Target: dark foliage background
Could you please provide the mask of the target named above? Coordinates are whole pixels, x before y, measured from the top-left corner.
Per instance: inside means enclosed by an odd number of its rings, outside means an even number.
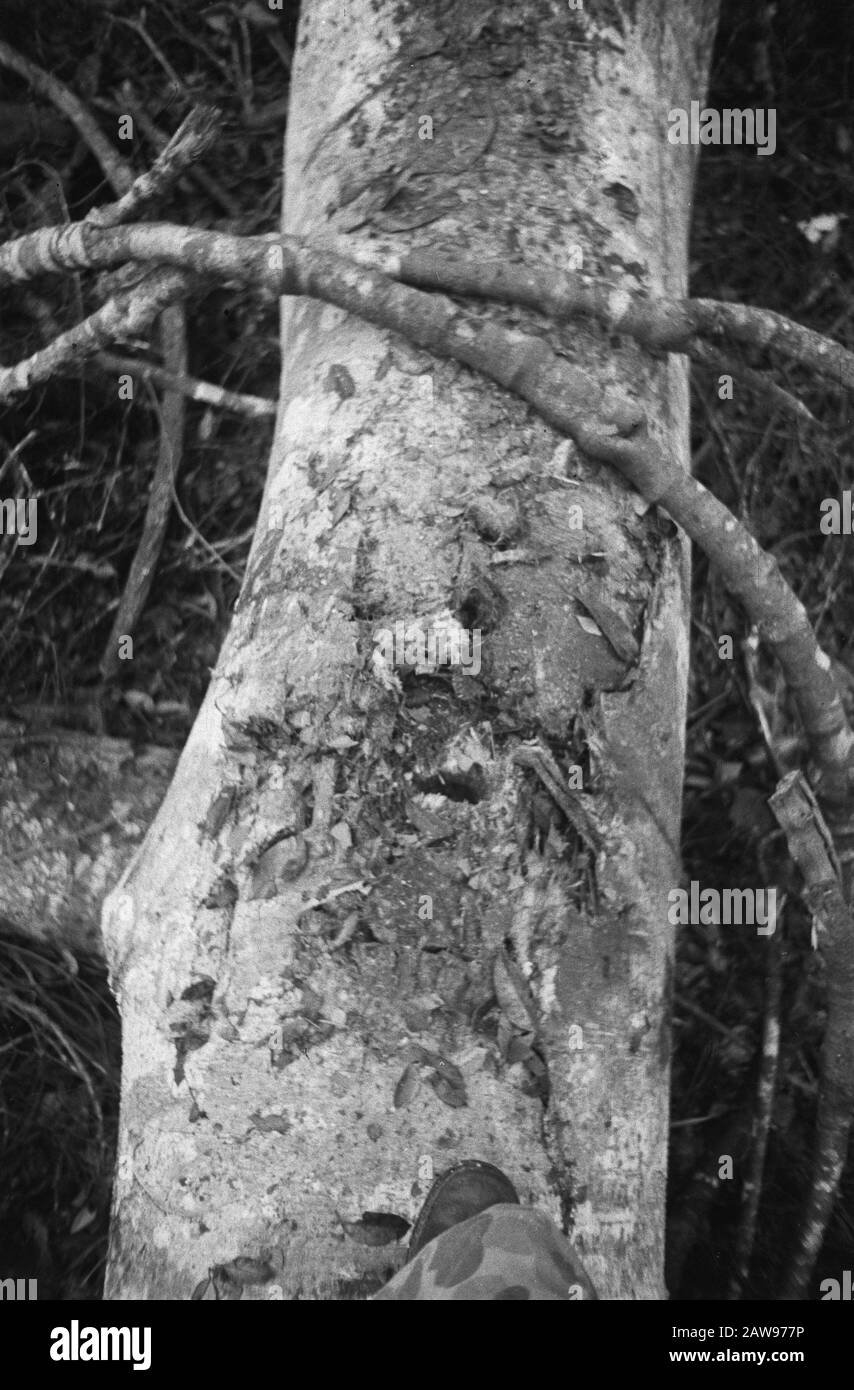
[[[782,994],[783,1042],[756,1249],[744,1298],[774,1297],[808,1172],[822,1017],[822,983],[793,874],[764,802],[782,770],[804,761],[798,726],[776,670],[747,648],[745,617],[697,555],[684,835],[685,874],[707,886],[768,885],[787,895],[776,952],[724,927],[680,930],[675,1015],[668,1284],[675,1299],[725,1297],[739,1221],[739,1179],[716,1181],[719,1154],[732,1154],[739,1174],[749,1151],[763,1019],[777,979]],[[708,104],[777,109],[777,152],[765,159],[749,148],[705,148],[696,191],[691,293],[775,308],[854,347],[854,237],[845,210],[854,207],[854,11],[843,2],[743,5],[725,0]],[[37,545],[16,551],[12,537],[0,537],[0,716],[90,728],[98,664],[141,529],[158,439],[157,401],[117,402],[114,377],[86,366],[23,397],[0,418],[0,471],[5,495],[37,494],[41,525]],[[281,144],[297,5],[274,17],[259,3],[95,0],[4,0],[0,37],[71,87],[108,131],[128,109],[136,114],[137,138],[121,150],[142,171],[156,156],[155,130],[171,134],[194,101],[213,102],[227,112],[223,137],[156,214],[172,221],[248,234],[276,228],[281,195]],[[0,1274],[38,1274],[42,1297],[101,1297],[120,1068],[119,1024],[100,962],[33,944],[0,920]],[[101,726],[110,734],[181,746],[200,703],[236,598],[260,497],[272,426],[191,403],[175,508],[153,589],[136,635],[136,657],[100,697]],[[819,423],[794,427],[767,397],[742,383],[734,357],[735,400],[718,400],[718,370],[694,370],[693,435],[696,472],[777,556],[805,603],[851,699],[854,626],[851,537],[827,546],[818,529],[819,501],[853,485],[849,405],[792,367],[776,379],[805,400]],[[39,226],[77,219],[111,196],[98,166],[66,122],[5,71],[0,104],[0,235],[5,241]],[[278,384],[277,316],[252,298],[214,289],[191,304],[190,374],[234,390],[275,398]],[[30,354],[95,306],[88,283],[71,277],[36,282],[7,296],[0,325],[0,361],[10,363]],[[849,1170],[817,1279],[854,1266],[854,1184]],[[800,226],[823,214],[843,216],[813,244]],[[22,105],[39,112],[38,126],[15,124]],[[733,636],[734,660],[719,660],[718,638]],[[151,345],[140,343],[136,354],[155,361]]]

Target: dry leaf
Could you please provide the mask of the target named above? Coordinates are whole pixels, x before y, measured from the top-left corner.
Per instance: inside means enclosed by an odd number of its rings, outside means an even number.
[[[281,1114],[271,1113],[263,1116],[255,1112],[250,1115],[250,1119],[256,1129],[260,1132],[275,1132],[286,1135],[291,1129],[291,1122],[287,1117]]]
[[[429,1066],[443,1076],[453,1085],[457,1087],[462,1087],[464,1083],[464,1078],[458,1066],[438,1053],[429,1050],[416,1043],[413,1049],[417,1059],[421,1064]]]
[[[395,1087],[393,1099],[394,1108],[398,1109],[406,1107],[413,1098],[419,1087],[419,1076],[417,1066],[411,1062],[404,1070]]]
[[[429,1082],[439,1099],[446,1105],[453,1108],[461,1108],[467,1106],[467,1095],[463,1083],[456,1084],[447,1077],[438,1072],[434,1072],[429,1078]]]
[[[351,505],[353,496],[352,492],[346,492],[339,495],[332,508],[331,527],[336,526],[349,510]]]
[[[502,950],[496,954],[493,971],[493,983],[497,999],[502,1013],[511,1024],[522,1033],[536,1032],[538,1027],[538,1012],[536,1003],[527,982],[519,969]]]

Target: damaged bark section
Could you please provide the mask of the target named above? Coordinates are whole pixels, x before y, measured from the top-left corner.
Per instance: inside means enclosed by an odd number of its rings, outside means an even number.
[[[232,630],[168,796],[143,849],[109,902],[104,925],[124,1023],[123,1119],[108,1297],[363,1298],[402,1263],[401,1222],[361,1222],[364,1211],[413,1219],[434,1172],[465,1156],[504,1167],[521,1193],[570,1229],[604,1298],[661,1298],[669,1061],[667,892],[677,881],[686,667],[687,567],[684,542],[669,523],[499,388],[327,306],[300,299],[283,302],[283,379],[276,439],[252,557]],[[293,76],[284,231],[343,234],[471,257],[559,261],[581,246],[585,268],[631,286],[682,295],[691,158],[662,141],[688,52],[701,53],[692,79],[699,85],[710,23],[664,13],[655,32],[530,0],[504,15],[459,16],[460,6],[307,3]],[[475,311],[541,334],[598,379],[640,398],[672,453],[687,460],[685,370],[578,326],[551,328],[523,311],[480,306]],[[378,657],[377,636],[414,623],[480,633],[480,670],[448,665],[428,673]]]

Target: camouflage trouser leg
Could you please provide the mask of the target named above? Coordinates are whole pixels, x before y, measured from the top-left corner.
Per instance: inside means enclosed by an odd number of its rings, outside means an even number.
[[[566,1237],[545,1213],[516,1205],[497,1205],[447,1230],[426,1245],[413,1261],[404,1266],[373,1299],[409,1301],[424,1300],[527,1300],[566,1301],[596,1299],[596,1292]]]

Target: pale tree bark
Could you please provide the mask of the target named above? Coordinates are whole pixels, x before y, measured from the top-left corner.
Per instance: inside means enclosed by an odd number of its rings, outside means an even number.
[[[342,1227],[369,1209],[415,1216],[431,1173],[466,1155],[497,1162],[530,1200],[566,1224],[604,1298],[662,1299],[669,1070],[670,888],[676,887],[687,663],[688,559],[683,536],[604,467],[591,464],[511,394],[332,308],[302,298],[283,302],[281,406],[255,545],[230,635],[169,793],[145,844],[105,909],[105,934],[124,1027],[122,1124],[107,1297],[185,1298],[214,1266],[220,1297],[363,1298],[403,1260],[403,1246],[365,1246]],[[287,142],[284,231],[317,239],[347,233],[353,241],[566,266],[580,247],[584,269],[625,287],[683,296],[694,152],[666,142],[668,109],[702,99],[716,6],[703,0],[589,7],[525,0],[512,7],[306,0],[296,52]],[[581,326],[557,330],[535,315],[482,305],[475,310],[544,334],[597,379],[640,401],[664,447],[688,466],[686,368]],[[378,631],[444,614],[482,633],[482,670],[424,675],[388,670],[373,660]],[[598,833],[574,827],[583,803]]]

